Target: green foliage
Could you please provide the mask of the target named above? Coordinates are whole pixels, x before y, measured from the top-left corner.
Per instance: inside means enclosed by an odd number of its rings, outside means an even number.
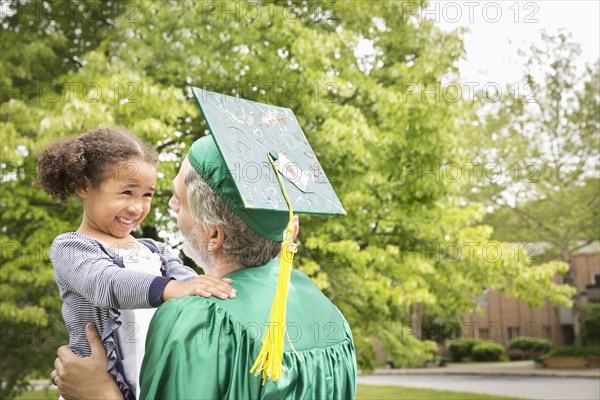
[[[581,346],[557,346],[550,351],[545,357],[562,356],[581,356],[600,357],[600,346],[589,346],[585,347]]]
[[[425,366],[426,362],[434,358],[437,352],[438,347],[436,343],[432,341],[426,340],[421,341],[416,339],[405,325],[395,322],[385,324],[384,330],[379,337],[385,348],[389,350],[390,358],[393,362],[395,367],[420,367]]]
[[[461,317],[457,315],[449,316],[435,315],[425,309],[425,312],[422,323],[422,338],[434,341],[439,344],[443,344],[447,340],[454,339],[461,336],[462,332],[462,321]]]
[[[474,346],[484,343],[481,339],[456,339],[450,343],[449,348],[452,355],[452,359],[455,361],[461,361],[467,358],[471,358],[472,350]]]
[[[425,95],[444,81],[458,80],[456,61],[465,54],[459,32],[443,32],[430,21],[419,20],[405,1],[377,2],[313,1],[302,7],[291,1],[259,2],[263,13],[254,19],[214,2],[112,2],[102,3],[50,1],[10,2],[17,11],[2,24],[0,79],[6,86],[0,107],[2,187],[0,193],[1,289],[2,359],[0,363],[1,397],[5,398],[32,373],[48,374],[57,347],[65,343],[58,296],[46,250],[57,234],[77,228],[82,210],[75,199],[64,207],[52,204],[48,196],[30,185],[35,178],[35,154],[51,141],[105,125],[121,125],[144,138],[160,152],[159,176],[151,213],[137,234],[167,240],[179,248],[175,222],[168,210],[171,182],[191,142],[205,133],[206,127],[189,91],[189,85],[292,108],[349,215],[344,218],[302,217],[297,268],[307,273],[346,316],[353,331],[360,368],[370,370],[375,354],[371,338],[378,337],[399,364],[412,365],[430,357],[435,344],[416,340],[409,325],[411,307],[419,303],[440,321],[452,321],[457,315],[478,310],[476,299],[484,288],[499,288],[535,305],[547,296],[553,302],[567,304],[573,291],[550,280],[567,267],[559,262],[532,267],[527,252],[508,243],[491,241],[492,228],[482,224],[486,209],[479,203],[465,205],[464,182],[450,182],[426,171],[448,163],[469,161],[466,133],[472,125],[476,104]],[[363,58],[354,53],[361,40],[371,41],[376,52]],[[29,335],[35,328],[54,335]],[[27,7],[40,6],[39,13],[30,13]],[[60,13],[61,7],[70,7],[67,15]]]
[[[509,343],[509,349],[518,349],[527,352],[543,353],[547,353],[550,349],[551,345],[549,340],[540,338],[529,337],[525,336],[521,336],[510,340]]]
[[[484,343],[479,343],[473,346],[471,353],[471,359],[474,361],[500,361],[504,353],[504,348],[502,345],[492,342],[482,342]]]
[[[582,306],[582,313],[585,336],[587,344],[600,344],[600,303],[588,303]]]

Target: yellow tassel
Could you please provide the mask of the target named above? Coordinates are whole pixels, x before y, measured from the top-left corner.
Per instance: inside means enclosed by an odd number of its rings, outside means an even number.
[[[294,230],[293,225],[293,211],[282,180],[271,156],[269,154],[269,159],[275,171],[283,194],[289,209],[289,223],[287,227],[280,255],[280,268],[279,272],[276,292],[270,313],[268,325],[264,336],[261,350],[249,373],[255,373],[255,377],[262,373],[262,384],[264,385],[267,377],[274,381],[280,377],[282,372],[282,363],[284,343],[284,337],[286,333],[285,321],[286,305],[290,281],[294,255],[297,250],[297,246],[292,240]],[[298,354],[290,341],[294,353],[300,358]]]

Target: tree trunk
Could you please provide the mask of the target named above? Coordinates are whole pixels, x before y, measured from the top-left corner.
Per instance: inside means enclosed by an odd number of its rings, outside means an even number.
[[[582,333],[581,310],[581,298],[577,284],[577,272],[575,267],[573,264],[570,252],[567,247],[561,247],[561,255],[562,261],[568,264],[569,268],[569,276],[570,284],[576,288],[576,291],[573,297],[572,314],[574,338],[574,345],[583,346]]]
[[[423,339],[422,338],[422,324],[424,308],[422,303],[419,302],[412,305],[412,317],[411,319],[413,336],[419,340]]]

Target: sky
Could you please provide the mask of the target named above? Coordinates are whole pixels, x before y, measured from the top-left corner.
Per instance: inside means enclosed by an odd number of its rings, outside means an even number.
[[[421,18],[433,19],[444,30],[451,30],[463,27],[470,30],[462,36],[467,56],[458,63],[462,83],[469,82],[471,87],[482,88],[485,84],[496,83],[503,89],[508,85],[527,95],[527,87],[522,86],[523,64],[525,60],[518,55],[518,49],[528,50],[532,43],[541,43],[541,31],[545,30],[549,34],[556,34],[561,30],[570,33],[573,41],[580,44],[582,52],[576,62],[579,72],[583,72],[586,64],[591,64],[600,58],[600,0],[581,0],[577,1],[555,0],[521,1],[432,1],[427,10],[421,14]],[[513,195],[508,195],[508,203],[514,203]]]
[[[582,53],[577,63],[582,71],[586,62],[591,64],[600,57],[600,0],[581,0],[577,1],[557,0],[517,1],[513,0],[503,1],[432,1],[427,10],[420,14],[420,18],[434,19],[444,31],[464,27],[471,30],[463,36],[468,57],[460,61],[459,68],[463,82],[477,82],[481,84],[496,82],[502,86],[519,82],[522,74],[522,60],[517,54],[518,48],[527,49],[533,41],[539,41],[541,29],[551,34],[555,34],[562,28],[573,35],[573,40],[582,46]]]

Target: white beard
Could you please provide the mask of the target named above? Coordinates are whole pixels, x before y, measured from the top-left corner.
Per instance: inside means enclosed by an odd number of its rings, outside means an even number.
[[[200,267],[204,269],[207,265],[208,261],[208,252],[207,243],[203,242],[202,239],[204,230],[199,226],[197,225],[189,229],[180,229],[184,240],[183,243],[183,252],[190,258]]]

